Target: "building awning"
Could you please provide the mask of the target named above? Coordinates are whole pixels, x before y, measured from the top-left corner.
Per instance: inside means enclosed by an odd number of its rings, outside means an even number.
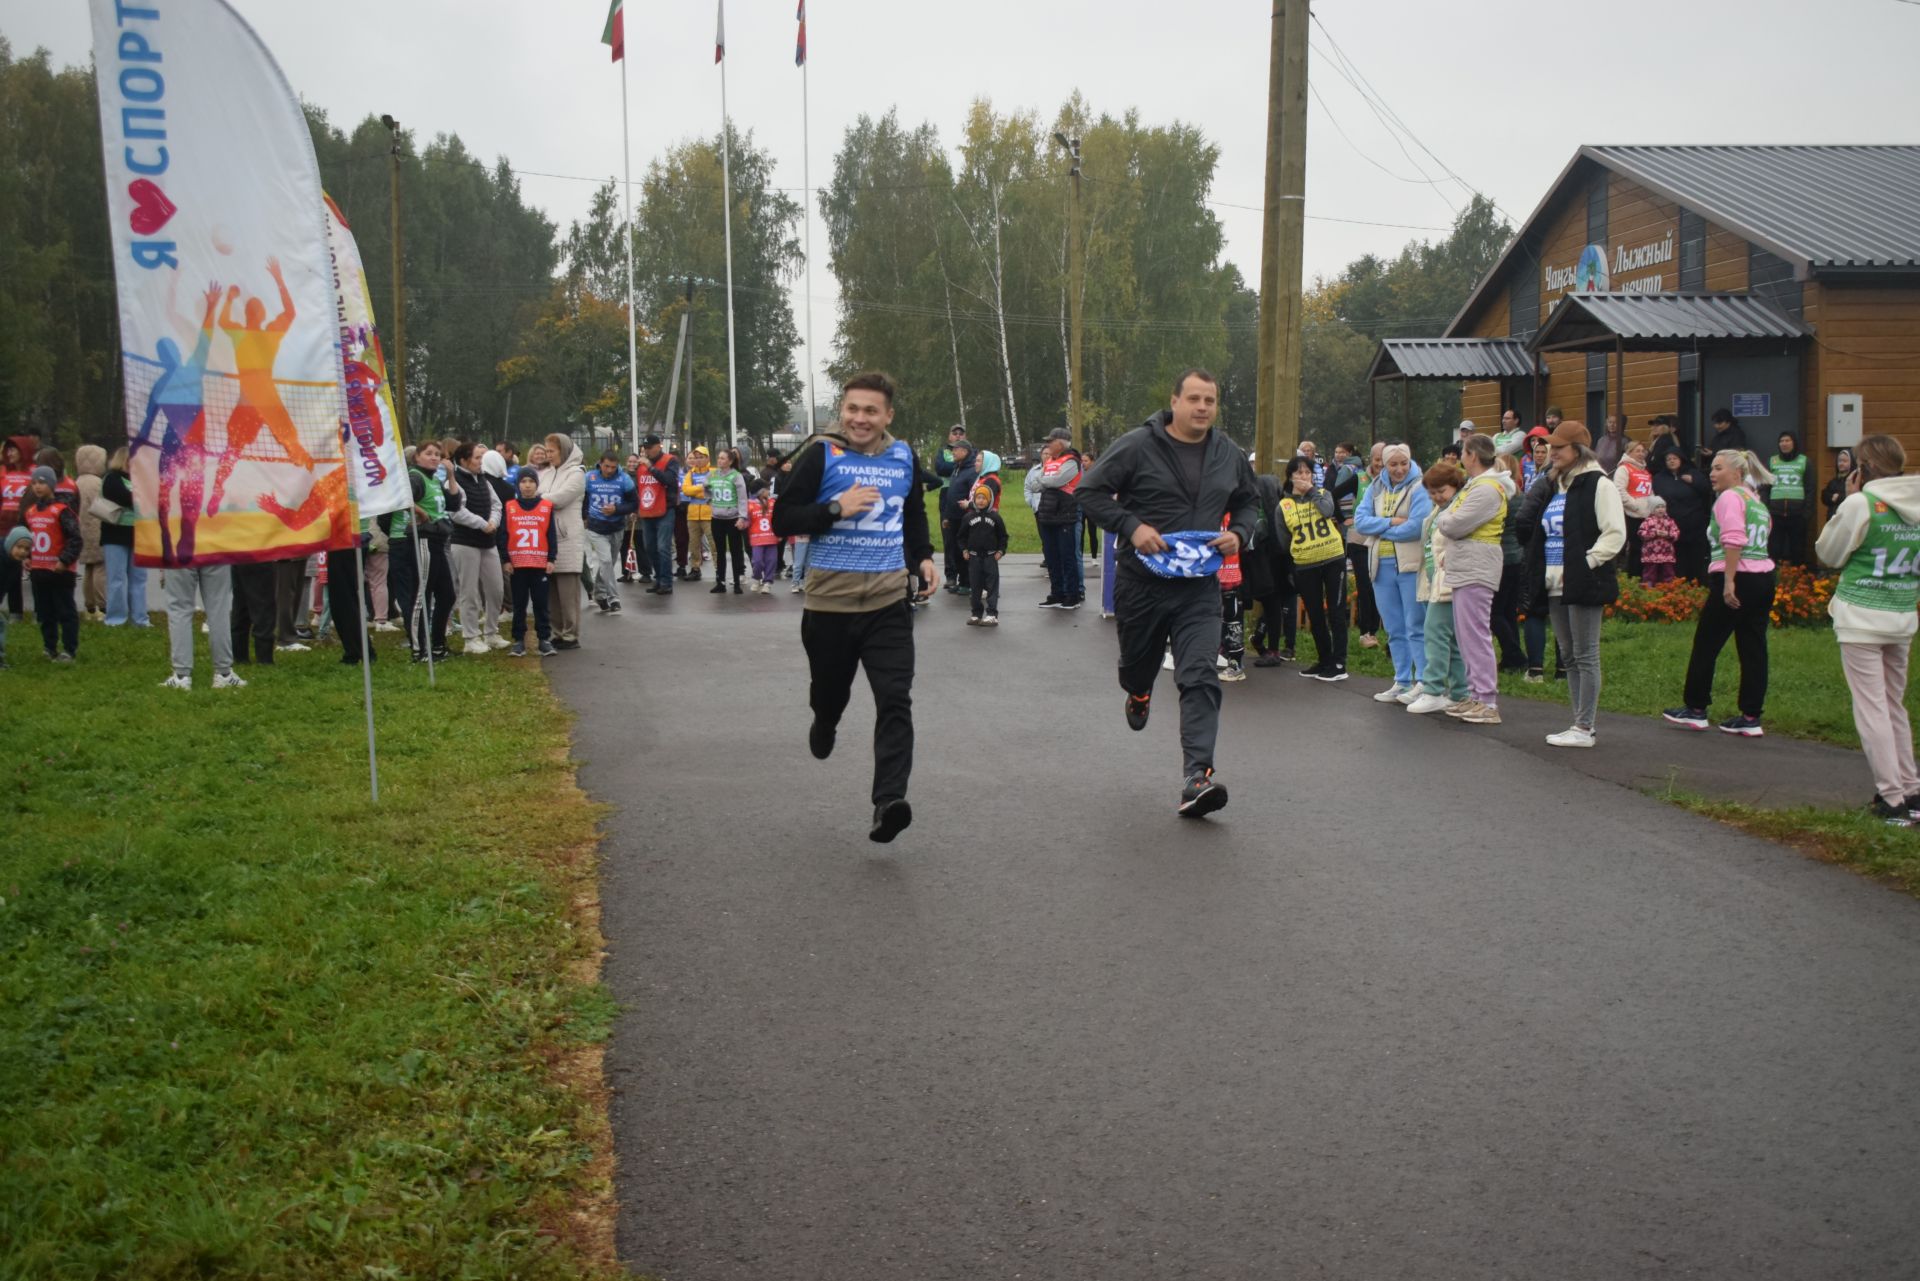
[[[1423,338],[1383,340],[1368,373],[1369,380],[1396,379],[1471,381],[1532,378],[1535,374],[1535,361],[1524,343],[1511,339],[1461,339]]]
[[[1771,304],[1745,294],[1623,293],[1570,293],[1559,301],[1530,344],[1532,351],[1696,351],[1758,343],[1777,343],[1806,337],[1806,328]]]

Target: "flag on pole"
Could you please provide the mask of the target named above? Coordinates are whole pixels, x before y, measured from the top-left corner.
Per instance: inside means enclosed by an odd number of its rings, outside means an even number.
[[[715,64],[720,63],[723,59],[725,50],[724,35],[724,0],[717,0],[717,16]]]
[[[137,564],[150,567],[275,561],[354,544],[340,431],[347,409],[325,206],[307,120],[272,55],[224,0],[186,0],[146,7],[90,0],[117,299]]]
[[[611,47],[611,61],[622,61],[624,54],[624,43],[623,0],[611,0],[609,11],[600,41]]]
[[[410,483],[404,466],[383,351],[375,327],[373,309],[360,254],[347,222],[334,201],[327,195],[329,245],[333,255],[336,308],[345,367],[347,412],[343,424],[343,449],[346,454],[352,495],[362,518],[396,512],[411,506]]]
[[[798,29],[796,48],[796,66],[804,66],[806,61],[807,43],[805,0],[799,0],[797,13]]]

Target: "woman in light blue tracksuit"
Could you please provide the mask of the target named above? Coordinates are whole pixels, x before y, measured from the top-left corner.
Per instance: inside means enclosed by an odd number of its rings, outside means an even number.
[[[1376,600],[1387,634],[1394,671],[1394,686],[1375,696],[1378,701],[1410,702],[1418,694],[1424,645],[1424,607],[1416,598],[1422,560],[1421,533],[1432,502],[1421,481],[1421,471],[1406,445],[1389,445],[1384,452],[1385,467],[1355,512],[1355,532],[1377,539],[1369,565]]]

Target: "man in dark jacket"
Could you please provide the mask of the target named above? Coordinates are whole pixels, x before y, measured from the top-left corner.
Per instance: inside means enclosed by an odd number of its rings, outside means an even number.
[[[951,439],[944,453],[948,463],[947,482],[940,495],[939,506],[946,591],[955,594],[967,594],[967,565],[963,554],[961,522],[979,473],[978,456],[968,440],[957,438]]]
[[[1748,441],[1737,419],[1724,407],[1715,410],[1711,418],[1713,430],[1701,451],[1700,462],[1703,468],[1710,471],[1713,455],[1723,450],[1746,450],[1750,448]]]
[[[1214,754],[1221,694],[1214,661],[1221,643],[1221,599],[1217,577],[1161,577],[1141,556],[1159,557],[1169,550],[1163,533],[1210,532],[1228,526],[1207,542],[1222,556],[1234,555],[1250,543],[1256,524],[1258,489],[1244,450],[1212,426],[1218,409],[1219,381],[1203,369],[1188,369],[1175,382],[1170,406],[1107,448],[1077,488],[1077,499],[1088,516],[1117,535],[1115,604],[1120,646],[1119,681],[1126,694],[1125,715],[1130,729],[1144,729],[1163,651],[1171,642],[1180,697],[1184,785],[1178,813],[1199,818],[1226,805],[1227,791],[1214,777]]]
[[[875,702],[872,841],[890,842],[913,821],[906,794],[911,771],[914,736],[911,701],[915,654],[909,593],[914,570],[929,587],[934,571],[926,511],[919,487],[920,464],[911,447],[887,432],[893,418],[894,385],[884,374],[857,374],[842,387],[839,436],[809,439],[793,456],[785,490],[773,513],[774,532],[781,536],[807,535],[811,539],[800,634],[811,671],[809,751],[820,761],[829,758],[857,669],[864,665]]]

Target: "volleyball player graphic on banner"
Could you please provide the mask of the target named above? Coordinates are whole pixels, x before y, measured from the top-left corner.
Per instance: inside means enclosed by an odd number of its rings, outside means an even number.
[[[274,560],[349,545],[354,531],[342,434],[347,412],[338,300],[328,241],[328,217],[305,119],[277,64],[252,31],[223,0],[181,0],[145,7],[122,0],[90,0],[120,326],[137,563],[150,566]]]

